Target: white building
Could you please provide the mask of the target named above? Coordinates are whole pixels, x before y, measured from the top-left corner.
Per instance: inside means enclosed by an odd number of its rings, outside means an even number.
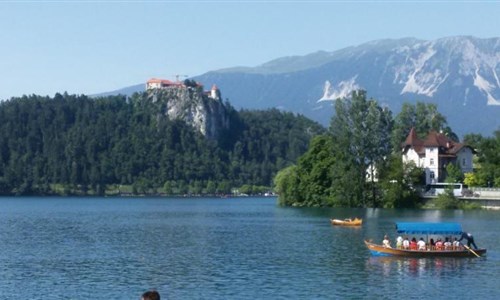
[[[146,90],[162,89],[179,88],[189,88],[184,82],[178,81],[172,81],[164,79],[150,78],[146,83]],[[212,99],[217,100],[221,100],[221,93],[217,86],[213,83],[211,90],[202,92],[207,96]],[[195,82],[193,86],[189,86],[192,87],[203,89],[203,85],[197,82]]]
[[[430,132],[424,140],[418,138],[413,127],[402,146],[403,160],[403,164],[412,161],[419,167],[425,169],[426,184],[440,182],[444,182],[446,177],[446,166],[451,163],[456,164],[460,167],[463,173],[469,172],[473,172],[473,164],[472,159],[475,152],[471,147],[461,143],[454,142],[443,134],[434,131]]]
[[[214,83],[210,91],[209,97],[216,100],[221,100],[221,95],[220,91],[216,85]]]
[[[169,80],[163,79],[151,78],[153,79],[148,80],[146,84],[146,90],[155,89],[165,88],[174,87],[183,87],[184,85],[183,83],[179,82],[173,82]]]

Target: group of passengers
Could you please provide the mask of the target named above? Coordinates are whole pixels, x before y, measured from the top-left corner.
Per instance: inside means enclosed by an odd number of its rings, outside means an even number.
[[[430,250],[461,250],[464,248],[458,239],[454,238],[453,243],[447,236],[444,241],[439,237],[435,242],[432,237],[427,244],[422,237],[418,240],[414,237],[410,240],[406,237],[398,236],[396,240],[396,249],[413,250],[419,250],[423,251]],[[391,248],[390,241],[386,234],[382,243],[385,248]]]

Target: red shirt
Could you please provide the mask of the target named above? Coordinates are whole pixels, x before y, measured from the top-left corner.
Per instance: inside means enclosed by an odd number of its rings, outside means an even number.
[[[411,241],[410,244],[410,249],[417,249],[417,242],[415,241]]]

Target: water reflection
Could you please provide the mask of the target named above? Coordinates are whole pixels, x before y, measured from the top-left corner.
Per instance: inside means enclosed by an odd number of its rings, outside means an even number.
[[[394,257],[372,256],[367,261],[367,270],[381,270],[380,274],[387,277],[391,277],[395,275],[408,275],[417,277],[424,276],[429,277],[427,276],[437,277],[460,273],[464,270],[465,266],[470,262],[470,258],[408,258]]]

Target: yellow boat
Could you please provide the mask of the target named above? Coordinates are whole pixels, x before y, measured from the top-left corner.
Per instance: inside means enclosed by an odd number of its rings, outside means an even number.
[[[345,226],[361,226],[362,224],[362,219],[358,218],[350,219],[352,218],[347,218],[342,220],[340,219],[332,219],[330,220],[332,225]]]

